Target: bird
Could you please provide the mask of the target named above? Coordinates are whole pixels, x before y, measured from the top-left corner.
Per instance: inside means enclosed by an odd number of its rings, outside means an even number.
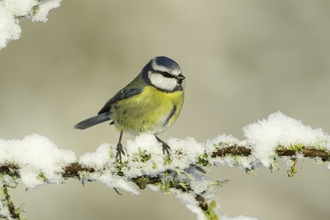
[[[109,125],[114,125],[116,129],[120,132],[119,139],[116,149],[116,160],[122,163],[122,155],[125,155],[121,142],[123,133],[130,133],[134,135],[139,135],[143,133],[153,134],[156,138],[158,142],[162,144],[163,153],[170,157],[170,152],[171,148],[164,142],[157,135],[165,131],[175,122],[179,115],[184,102],[184,96],[185,78],[178,63],[171,59],[165,56],[157,56],[152,59],[146,64],[138,75],[129,84],[119,91],[111,98],[106,102],[97,115],[84,120],[75,125],[74,128],[82,130],[106,121],[111,121]]]

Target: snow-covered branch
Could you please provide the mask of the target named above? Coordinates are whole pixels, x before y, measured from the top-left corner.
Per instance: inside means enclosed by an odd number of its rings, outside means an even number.
[[[142,189],[148,188],[163,193],[171,193],[176,195],[186,207],[196,214],[198,219],[218,219],[216,195],[216,187],[227,181],[214,181],[205,176],[210,167],[224,165],[243,169],[249,173],[261,166],[267,167],[273,170],[278,168],[277,159],[284,160],[288,167],[288,176],[293,176],[296,172],[295,165],[298,160],[308,160],[316,163],[329,165],[330,137],[320,129],[313,129],[308,126],[304,126],[301,122],[277,112],[269,116],[267,120],[262,120],[243,128],[245,140],[241,141],[230,135],[220,135],[203,143],[199,143],[189,137],[183,140],[171,138],[167,142],[172,149],[170,158],[165,157],[162,152],[161,147],[153,135],[140,135],[133,141],[128,141],[126,145],[126,154],[123,158],[123,163],[118,163],[115,158],[115,145],[103,144],[94,152],[85,154],[78,159],[72,151],[58,149],[54,143],[47,138],[36,134],[26,137],[22,140],[0,140],[0,179],[2,188],[0,193],[2,205],[0,216],[8,215],[13,219],[18,219],[21,208],[16,209],[9,205],[10,199],[6,189],[17,185],[16,179],[20,178],[27,188],[35,188],[41,185],[50,183],[61,184],[68,178],[74,178],[83,181],[95,181],[103,183],[119,192],[123,190],[136,194]]]
[[[1,0],[0,3],[0,50],[6,46],[8,42],[19,39],[21,34],[21,28],[19,24],[20,19],[25,18],[30,19],[33,21],[41,21],[46,22],[47,20],[48,13],[51,9],[59,7],[61,0]]]

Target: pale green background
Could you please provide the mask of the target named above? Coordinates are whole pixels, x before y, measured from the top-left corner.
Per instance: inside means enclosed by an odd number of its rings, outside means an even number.
[[[107,99],[129,82],[153,56],[168,55],[180,64],[186,79],[186,100],[181,114],[175,125],[159,137],[165,140],[170,137],[184,138],[190,136],[201,142],[225,132],[243,140],[242,127],[279,110],[313,128],[321,128],[326,132],[330,131],[329,113],[330,109],[329,87],[330,81],[330,1],[318,1],[293,0],[289,1],[241,0],[211,1],[114,1],[102,0],[96,1],[63,1],[61,7],[50,11],[48,23],[33,23],[27,19],[20,22],[23,30],[21,39],[10,43],[0,53],[0,101],[0,137],[4,139],[20,139],[29,134],[36,133],[49,137],[60,148],[73,150],[79,156],[86,152],[92,152],[102,143],[116,143],[119,135],[115,129],[105,124],[83,131],[72,129],[75,123],[98,112]],[[330,213],[330,175],[325,166],[299,163],[297,167],[303,169],[292,179],[288,178],[283,163],[281,171],[273,173],[264,168],[257,171],[256,177],[247,174],[242,170],[225,167],[214,168],[212,177],[219,180],[230,179],[229,183],[218,190],[218,201],[221,206],[220,213],[235,216],[242,214],[257,217],[261,220],[291,220],[330,219]],[[172,195],[161,195],[146,189],[138,197],[122,191],[123,196],[118,196],[114,191],[98,183],[87,183],[84,188],[79,181],[70,180],[63,186],[50,185],[26,192],[23,186],[11,191],[15,204],[26,203],[25,208],[30,211],[25,215],[34,220],[81,219],[135,219],[152,220],[178,219],[187,220],[196,218]],[[127,134],[124,140],[135,138]]]

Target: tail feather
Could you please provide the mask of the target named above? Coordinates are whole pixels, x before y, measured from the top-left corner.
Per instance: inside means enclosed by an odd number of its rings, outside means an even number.
[[[82,130],[90,127],[103,122],[111,120],[111,118],[109,116],[109,112],[106,112],[99,115],[95,116],[94,116],[90,118],[84,120],[80,122],[73,127],[76,129],[82,129]]]

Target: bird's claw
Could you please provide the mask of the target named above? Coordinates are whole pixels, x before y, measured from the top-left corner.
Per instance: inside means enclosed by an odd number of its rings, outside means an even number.
[[[162,143],[162,146],[163,154],[167,154],[167,156],[170,160],[170,154],[171,148],[164,142],[159,138],[156,136],[155,136],[158,141],[158,142]]]
[[[122,163],[122,155],[125,155],[125,153],[122,147],[122,144],[120,143],[118,143],[116,150],[117,150],[116,157],[117,162]]]
[[[162,145],[163,154],[167,154],[168,158],[170,158],[170,153],[171,149],[167,144],[163,142]]]

